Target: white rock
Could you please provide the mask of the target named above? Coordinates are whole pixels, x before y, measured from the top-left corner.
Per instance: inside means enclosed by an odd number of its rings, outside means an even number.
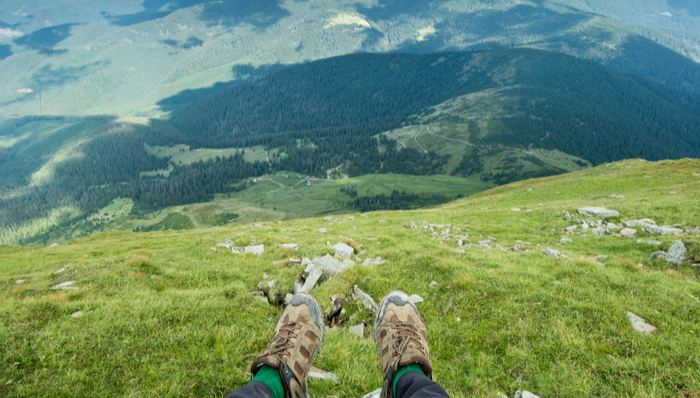
[[[383,260],[382,257],[377,257],[375,258],[369,258],[365,259],[362,263],[362,266],[366,266],[379,265],[384,264],[386,261]]]
[[[517,391],[515,397],[518,398],[539,398],[539,397],[532,393],[527,391]]]
[[[77,287],[72,286],[77,282],[75,281],[67,281],[51,287],[51,289],[56,290],[74,290],[79,288]]]
[[[578,208],[578,213],[585,216],[601,218],[619,217],[620,213],[616,211],[607,209],[604,207],[599,207],[592,206],[588,207]]]
[[[298,244],[292,243],[290,244],[281,244],[280,247],[285,249],[292,250],[298,250],[299,246]]]
[[[409,297],[409,301],[413,303],[414,304],[419,304],[424,302],[424,300],[421,296],[414,294]]]
[[[516,212],[518,212],[522,210],[519,208],[512,208],[509,210]]]
[[[364,337],[364,324],[362,323],[357,325],[351,326],[348,329],[349,333],[361,338]]]
[[[262,228],[263,226],[264,225],[260,223],[256,223],[250,228]]]
[[[568,232],[566,233],[572,233],[576,230],[578,226],[576,225],[571,226],[564,229]]]
[[[624,222],[624,223],[627,227],[634,228],[644,228],[648,226],[655,226],[656,224],[654,220],[646,218],[647,219],[640,219],[632,220]]]
[[[382,393],[382,388],[380,388],[378,389],[373,391],[363,396],[362,398],[380,398]]]
[[[627,238],[634,238],[636,235],[638,230],[630,228],[625,228],[620,231],[621,236]]]
[[[601,227],[594,227],[596,228],[592,228],[591,231],[594,235],[599,236],[604,236],[606,231],[605,232],[605,228]]]
[[[228,249],[230,249],[232,248],[234,244],[233,240],[229,238],[224,241],[217,244],[217,246],[222,246]]]
[[[264,254],[264,245],[255,245],[253,246],[249,246],[245,247],[244,252],[246,254],[251,254],[255,255],[259,257],[260,255]]]
[[[325,216],[324,221],[332,221],[333,217],[326,217]]]
[[[571,239],[566,238],[562,238],[560,241],[560,243],[564,244],[569,243],[573,243],[573,240]]]
[[[58,270],[53,273],[57,275],[62,273],[66,271],[66,268],[62,268]]]
[[[53,243],[53,244],[48,247],[50,248],[54,248],[60,246],[60,244],[58,243]]]
[[[608,257],[607,255],[598,255],[592,258],[595,261],[603,263],[607,261]]]
[[[78,311],[76,312],[72,314],[71,313],[71,317],[76,318],[82,317],[83,316],[83,312],[82,311]]]
[[[628,317],[634,329],[640,333],[649,334],[657,330],[656,327],[646,322],[646,320],[638,316],[631,312],[627,312]]]
[[[21,284],[25,282],[25,280],[23,279],[18,279],[20,280],[16,280],[15,283],[17,284]]]
[[[562,258],[566,258],[568,257],[564,255],[559,252],[559,251],[552,249],[547,248],[545,251],[546,256],[548,257],[557,259]]]
[[[213,252],[217,252],[217,251],[216,247],[211,247],[211,249]]]
[[[354,254],[354,249],[348,245],[344,243],[339,243],[331,247],[334,251],[336,256],[346,259],[350,259]]]
[[[624,195],[611,194],[610,197],[610,198],[615,199],[623,199],[625,198]]]
[[[323,234],[327,234],[328,233],[328,229],[326,228],[320,228],[318,231]]]
[[[435,288],[438,284],[439,283],[435,281],[431,281],[433,282],[430,282],[429,287],[431,288]]]
[[[299,264],[303,261],[301,259],[297,258],[290,258],[289,261],[289,263],[294,264]]]
[[[305,283],[303,285],[299,290],[299,292],[310,293],[316,286],[323,275],[323,270],[319,268],[314,268],[313,270],[306,279]]]
[[[669,248],[666,258],[666,262],[671,262],[678,265],[682,263],[685,259],[685,257],[687,250],[682,240],[678,240]]]
[[[379,308],[375,302],[372,297],[365,293],[356,285],[355,285],[353,289],[352,294],[355,300],[360,301],[363,305],[365,309],[373,315],[377,313]]]
[[[339,383],[338,377],[332,373],[318,368],[313,365],[309,367],[307,375],[310,378],[315,379],[328,380],[334,383]]]
[[[342,262],[327,254],[323,257],[314,258],[305,268],[305,273],[310,275],[314,269],[318,269],[322,270],[323,274],[320,281],[322,282],[332,277],[338,273],[350,268],[356,264],[352,260],[346,259]]]
[[[379,223],[386,223],[386,220],[379,220]]]
[[[566,221],[570,221],[572,218],[571,214],[568,212],[567,211],[564,217],[564,218]]]
[[[644,228],[646,231],[652,234],[667,235],[680,235],[685,232],[681,229],[670,226],[660,226],[662,227],[656,226],[651,225]]]
[[[614,231],[621,230],[622,228],[622,226],[612,223],[608,223],[606,227],[608,231]]]

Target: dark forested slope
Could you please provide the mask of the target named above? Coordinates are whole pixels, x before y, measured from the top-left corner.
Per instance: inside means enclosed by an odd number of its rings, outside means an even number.
[[[481,138],[483,142],[527,146],[533,143],[545,148],[554,148],[598,163],[632,157],[652,159],[700,156],[700,97],[672,89],[586,61],[560,54],[526,49],[516,49],[474,53],[447,53],[424,55],[402,54],[359,54],[324,60],[290,68],[252,83],[228,89],[197,102],[173,120],[173,124],[187,134],[189,144],[199,147],[238,147],[263,144],[272,147],[287,146],[292,155],[298,138],[312,141],[332,139],[331,151],[337,152],[363,138],[416,121],[418,116],[448,99],[486,90],[503,90],[520,101],[514,112],[501,118],[507,130],[490,132]]]

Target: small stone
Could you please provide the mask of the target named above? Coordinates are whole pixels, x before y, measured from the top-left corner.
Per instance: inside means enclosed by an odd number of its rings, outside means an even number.
[[[595,261],[603,263],[607,261],[608,257],[607,255],[598,255],[592,258]]]
[[[569,243],[573,243],[573,240],[568,238],[562,238],[560,241],[560,243],[564,244]]]
[[[217,246],[222,246],[228,249],[231,249],[234,245],[234,244],[233,240],[229,238],[224,241],[217,244]]]
[[[378,312],[378,307],[374,300],[371,296],[364,292],[356,285],[353,288],[352,294],[355,300],[360,301],[363,305],[365,309],[369,312],[374,315]]]
[[[611,194],[610,197],[610,198],[615,199],[623,199],[625,198],[624,195]]]
[[[333,217],[326,217],[322,220],[327,221],[332,221]]]
[[[260,223],[256,223],[254,224],[253,224],[251,228],[262,228],[263,226],[264,225]]]
[[[386,220],[379,220],[379,223],[386,223]]]
[[[411,229],[416,229],[417,227],[416,225],[412,220],[409,225],[410,230]]]
[[[431,288],[435,288],[438,284],[439,283],[435,281],[431,281],[433,282],[430,282],[429,287]]]
[[[83,312],[82,311],[78,311],[76,312],[72,314],[71,313],[71,317],[76,318],[82,317],[83,316]]]
[[[607,231],[614,231],[621,230],[622,228],[622,226],[612,223],[608,223],[606,227]]]
[[[331,247],[334,251],[336,256],[341,257],[339,258],[350,259],[354,254],[354,249],[348,245],[344,243],[339,243]]]
[[[21,284],[25,282],[25,280],[23,279],[18,279],[20,280],[16,280],[15,283],[17,284]]]
[[[515,397],[518,398],[539,398],[539,397],[532,393],[527,391],[517,391]]]
[[[457,323],[461,322],[461,318],[460,317],[456,317],[456,322],[459,322]]]
[[[519,208],[511,208],[510,210],[514,212],[519,212],[522,210]]]
[[[685,259],[685,257],[687,250],[682,240],[677,240],[670,248],[666,257],[666,262],[671,262],[678,265],[682,263]]]
[[[67,281],[51,287],[51,289],[56,290],[76,290],[79,288],[77,287],[72,286],[77,282],[75,281]]]
[[[294,264],[301,264],[302,260],[298,258],[290,258],[289,261],[289,263]]]
[[[309,367],[307,375],[310,378],[314,379],[327,380],[331,381],[336,384],[339,383],[338,377],[332,373],[318,368],[313,365]]]
[[[568,212],[567,211],[564,217],[564,218],[566,221],[570,221],[572,218],[571,214]]]
[[[382,393],[382,388],[380,388],[378,389],[373,391],[363,396],[362,398],[380,398]]]
[[[375,258],[369,258],[365,259],[362,263],[362,266],[366,266],[379,265],[383,264],[387,261],[382,260],[382,257],[377,257]]]
[[[269,304],[269,301],[264,292],[260,291],[255,291],[253,292],[249,292],[254,298],[265,303],[265,304]]]
[[[683,234],[685,232],[681,229],[670,226],[660,226],[662,227],[651,225],[644,228],[646,231],[652,234],[665,235],[675,235],[675,236]]]
[[[66,271],[66,268],[62,268],[54,272],[55,275],[57,275],[62,273]]]
[[[628,317],[634,329],[640,333],[649,334],[657,330],[657,328],[649,323],[644,319],[638,316],[631,312],[627,312]]]
[[[547,248],[545,251],[546,256],[548,257],[557,259],[562,258],[566,258],[566,256],[562,254],[558,251],[556,250]]]
[[[636,236],[637,232],[637,230],[635,229],[629,228],[625,228],[620,231],[620,235],[623,237],[628,238],[633,238]]]
[[[507,396],[501,393],[497,393],[495,397],[496,398],[508,398]]]
[[[603,219],[611,217],[619,217],[620,213],[616,211],[607,209],[604,207],[599,207],[591,206],[589,207],[585,207],[578,209],[578,213],[585,216],[601,218]]]
[[[287,293],[285,296],[284,303],[285,305],[289,305],[291,302],[294,296],[290,293]]]
[[[348,329],[349,333],[361,338],[364,337],[364,324],[362,323],[357,325],[351,326]]]
[[[258,256],[258,257],[264,254],[264,245],[257,245],[253,246],[249,246],[245,247],[244,252],[246,254],[252,254]]]
[[[321,228],[317,231],[320,231],[318,232],[322,234],[326,234],[328,233],[328,229],[326,228]]]
[[[299,290],[300,292],[309,293],[314,289],[323,275],[323,270],[320,268],[315,268],[306,279],[305,283],[303,285]]]
[[[298,244],[292,243],[290,244],[281,244],[280,247],[285,249],[292,250],[298,250],[299,246]]]
[[[50,245],[49,248],[54,248],[60,246],[60,244],[58,243],[54,243]]]
[[[419,304],[424,302],[424,300],[421,296],[414,294],[409,297],[409,301],[413,303],[414,304]]]

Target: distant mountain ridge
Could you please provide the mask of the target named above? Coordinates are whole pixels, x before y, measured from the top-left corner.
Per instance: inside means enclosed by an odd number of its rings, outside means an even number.
[[[684,41],[668,34],[645,27],[640,28],[554,2],[523,3],[510,0],[489,1],[435,2],[384,0],[378,3],[341,1],[314,3],[302,1],[248,0],[213,2],[194,0],[168,2],[164,0],[132,1],[117,4],[98,2],[40,2],[30,5],[17,1],[2,2],[0,16],[8,33],[0,38],[1,117],[47,114],[62,115],[98,115],[161,116],[207,93],[279,70],[285,66],[356,52],[407,52],[424,53],[524,46],[561,52],[592,60],[684,90],[700,93],[700,66],[691,59],[697,54],[692,39]]]

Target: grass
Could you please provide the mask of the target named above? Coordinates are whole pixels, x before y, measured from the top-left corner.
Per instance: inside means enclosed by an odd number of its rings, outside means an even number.
[[[512,397],[516,390],[530,390],[543,397],[593,396],[698,397],[700,382],[697,336],[700,331],[698,268],[689,263],[671,267],[645,260],[656,247],[617,237],[570,236],[574,243],[559,245],[564,227],[571,225],[561,215],[586,205],[603,205],[621,212],[621,219],[651,217],[660,223],[686,223],[690,229],[700,224],[694,201],[700,191],[699,160],[650,163],[632,159],[567,175],[514,183],[459,200],[435,209],[335,216],[330,222],[317,218],[265,223],[260,227],[238,224],[204,230],[139,233],[111,231],[51,248],[0,246],[0,396],[223,396],[249,380],[242,356],[260,351],[269,341],[279,308],[260,302],[248,294],[267,274],[289,289],[302,272],[302,267],[276,262],[293,256],[314,257],[331,252],[325,242],[344,242],[347,236],[368,251],[362,257],[381,256],[389,261],[383,265],[351,268],[312,291],[327,312],[331,295],[347,295],[355,283],[377,300],[396,287],[426,299],[419,308],[427,324],[436,378],[452,396],[493,397],[498,391]],[[323,350],[314,364],[337,374],[341,384],[311,379],[309,386],[312,396],[359,396],[381,386],[379,357],[370,338],[350,336],[345,326],[365,322],[371,331],[373,317],[355,304],[348,307],[341,326],[327,333]],[[469,235],[468,244],[492,235],[503,248],[519,242],[531,252],[471,249],[459,255],[454,242],[441,242],[419,229],[408,229],[410,221],[449,224]],[[265,254],[259,257],[236,255],[210,247],[229,237],[236,245],[265,244]],[[625,315],[630,310],[660,328],[650,336],[634,332]],[[541,251],[548,246],[568,255],[569,259],[550,259]],[[74,280],[78,290],[50,290],[51,285]],[[275,246],[284,243],[300,243],[298,253]],[[700,244],[698,235],[681,237],[692,248]],[[604,264],[588,258],[600,254],[610,256]],[[677,237],[661,237],[662,247],[668,247]],[[610,199],[610,193],[625,195],[624,199]],[[328,228],[328,235],[316,232],[320,227]]]

